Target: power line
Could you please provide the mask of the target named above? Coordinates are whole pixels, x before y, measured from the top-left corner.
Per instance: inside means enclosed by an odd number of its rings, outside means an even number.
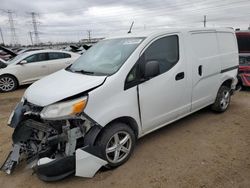
[[[30,30],[29,35],[31,41],[32,46],[33,45],[32,32]]]
[[[40,42],[39,38],[38,25],[37,27],[38,23],[36,18],[38,15],[38,14],[34,12],[30,12],[29,14],[31,15],[33,28],[34,30],[34,44],[38,45]],[[33,44],[33,39],[32,42]]]
[[[92,31],[91,30],[87,30],[87,33],[89,42],[91,42],[91,33]]]
[[[4,39],[3,36],[2,29],[0,27],[0,32],[2,40],[3,45],[5,45]]]
[[[15,29],[14,24],[13,15],[14,11],[8,10],[6,11],[5,9],[4,11],[6,14],[7,12],[9,25],[10,26],[11,36],[11,44],[14,46],[18,45],[18,41],[16,33],[16,27]]]

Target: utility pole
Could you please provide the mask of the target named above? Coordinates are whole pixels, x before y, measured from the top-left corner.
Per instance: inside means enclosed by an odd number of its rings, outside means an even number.
[[[207,17],[208,16],[204,15],[204,19],[203,24],[204,22],[204,27],[206,27]]]
[[[88,38],[89,42],[91,42],[91,30],[87,30]]]
[[[2,40],[3,45],[5,45],[4,39],[3,36],[2,29],[0,27],[0,32]]]
[[[33,34],[34,32],[34,44],[37,45],[40,43],[39,37],[38,26],[37,26],[38,24],[37,19],[38,13],[32,12],[28,13],[31,15],[33,28],[34,29]],[[33,39],[32,42],[33,44]]]
[[[32,32],[30,30],[29,34],[32,46],[33,44],[34,46],[32,36]]]

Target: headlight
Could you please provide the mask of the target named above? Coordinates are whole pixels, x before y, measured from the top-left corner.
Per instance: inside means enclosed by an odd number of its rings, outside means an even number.
[[[48,106],[43,109],[40,115],[43,119],[61,119],[76,115],[77,114],[81,113],[84,109],[87,103],[87,97],[82,97],[84,98],[79,98],[74,100],[63,102],[58,103],[51,105]]]

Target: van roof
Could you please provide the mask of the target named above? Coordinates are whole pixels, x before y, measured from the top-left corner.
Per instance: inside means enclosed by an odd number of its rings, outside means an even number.
[[[226,32],[230,32],[234,33],[234,32],[233,28],[170,28],[166,29],[161,29],[142,31],[143,32],[139,31],[140,32],[135,31],[133,32],[132,30],[132,33],[121,35],[116,36],[108,37],[105,39],[123,38],[127,38],[144,37],[148,37],[152,35],[158,35],[166,33],[179,33],[194,32],[201,31],[199,32],[210,31],[217,31]]]

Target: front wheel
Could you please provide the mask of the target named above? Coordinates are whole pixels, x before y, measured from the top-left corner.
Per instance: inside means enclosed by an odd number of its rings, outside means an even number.
[[[229,105],[230,105],[231,98],[230,89],[226,86],[221,86],[218,92],[215,102],[211,107],[213,111],[219,112],[223,112],[227,110]]]
[[[12,76],[10,75],[2,75],[4,76],[0,76],[0,92],[8,92],[13,91],[17,88],[18,84],[17,80]]]
[[[116,167],[121,165],[127,161],[131,155],[133,151],[135,143],[135,135],[132,129],[127,125],[123,123],[114,123],[105,128],[100,137],[98,140],[97,145],[100,147],[102,156],[108,163],[107,167]]]

